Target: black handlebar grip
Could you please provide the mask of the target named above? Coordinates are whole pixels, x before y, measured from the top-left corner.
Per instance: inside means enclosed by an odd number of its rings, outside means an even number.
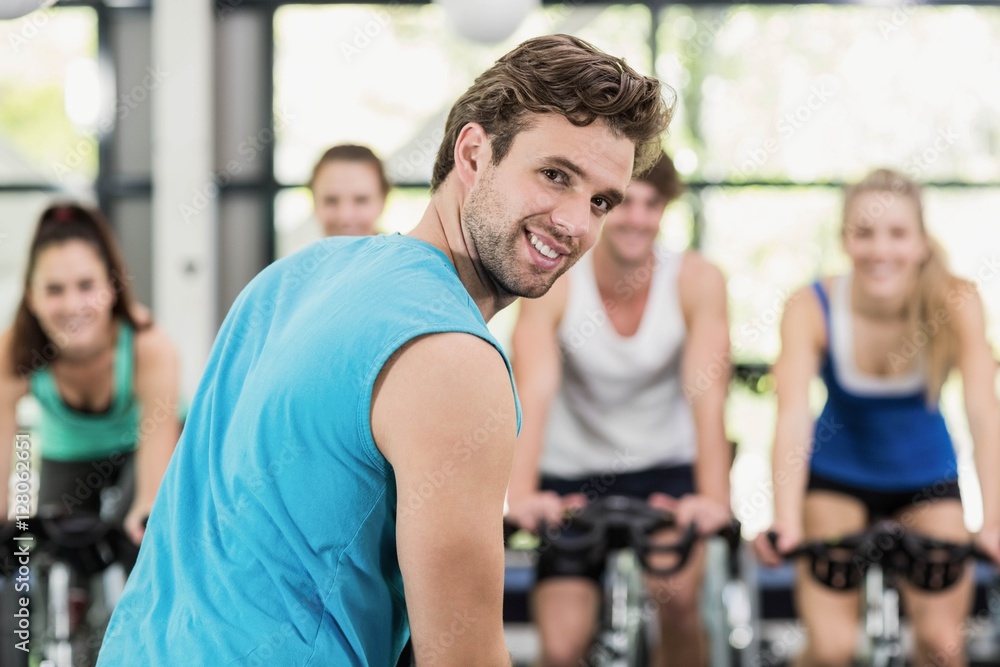
[[[779,535],[776,531],[770,530],[766,534],[768,540],[773,548],[777,551],[777,546]]]

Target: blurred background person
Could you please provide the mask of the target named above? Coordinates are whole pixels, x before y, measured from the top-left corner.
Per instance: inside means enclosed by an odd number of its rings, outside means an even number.
[[[953,441],[939,407],[942,388],[952,369],[960,371],[980,482],[1000,468],[1000,414],[995,393],[996,366],[987,339],[983,304],[976,286],[950,273],[939,244],[926,231],[920,187],[895,170],[879,169],[845,191],[842,239],[853,270],[845,274],[824,277],[792,296],[782,320],[782,349],[774,371],[777,387],[778,415],[773,464],[777,550],[787,552],[803,541],[826,540],[860,532],[878,518],[893,518],[917,533],[956,543],[968,540]],[[814,579],[803,561],[796,582],[796,608],[808,632],[808,646],[797,665],[852,665],[858,637],[860,589],[834,592]],[[914,633],[915,665],[964,665],[963,621],[972,605],[973,579],[970,567],[960,583],[944,591],[928,594],[901,580],[897,583]],[[981,547],[1000,563],[1000,491],[995,484],[981,484],[985,519],[977,537]],[[823,413],[814,421],[809,400],[809,385],[818,374],[829,390]],[[780,558],[764,536],[757,539],[758,553],[773,566]]]
[[[368,147],[346,144],[330,147],[321,157],[315,166],[309,185],[313,196],[314,212],[323,236],[365,236],[375,234],[378,220],[382,213],[390,187],[381,161]]]
[[[313,167],[309,185],[313,201],[313,220],[304,220],[294,228],[283,233],[280,242],[280,255],[288,255],[322,237],[339,236],[368,236],[376,233],[379,219],[383,211],[391,185],[386,176],[383,163],[369,147],[350,144],[340,144],[327,149]]]
[[[131,541],[138,545],[161,480],[179,436],[177,412],[179,361],[173,342],[153,322],[148,310],[132,298],[128,273],[118,244],[100,212],[74,203],[48,207],[42,215],[30,247],[23,294],[14,322],[0,338],[0,479],[9,480],[13,438],[17,431],[16,404],[30,393],[40,405],[41,418],[35,432],[38,437],[40,463],[37,507],[68,514],[78,511],[101,513],[101,489],[117,484],[122,492],[118,515]],[[0,497],[0,513],[6,519],[9,509],[6,484]]]
[[[675,512],[681,526],[693,522],[708,535],[730,521],[729,472],[732,450],[725,433],[724,410],[729,378],[729,346],[725,283],[721,271],[696,252],[672,253],[658,242],[664,211],[684,190],[671,158],[662,152],[652,169],[631,181],[623,204],[609,214],[596,247],[539,299],[523,300],[513,340],[515,374],[524,412],[524,425],[515,455],[508,495],[510,521],[536,531],[541,520],[558,526],[566,507],[578,507],[603,495],[623,495],[646,500],[652,505]],[[547,550],[540,555],[531,605],[541,638],[543,667],[575,666],[586,662],[599,615],[603,566],[591,566],[583,556],[576,562]],[[696,547],[686,568],[670,577],[647,577],[648,593],[655,606],[660,639],[654,664],[692,666],[708,664],[699,602],[704,570],[704,549]]]

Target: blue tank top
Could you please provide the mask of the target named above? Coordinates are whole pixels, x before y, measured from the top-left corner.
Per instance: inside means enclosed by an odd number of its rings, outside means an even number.
[[[374,381],[388,358],[409,340],[432,332],[465,332],[488,341],[507,360],[445,254],[420,240],[399,236],[326,239],[268,267],[243,290],[222,325],[155,504],[139,558],[113,616],[100,654],[99,667],[222,667],[226,665],[339,666],[394,666],[409,633],[395,538],[396,493],[393,470],[373,441],[369,416]]]
[[[810,468],[811,472],[838,482],[868,489],[890,492],[916,490],[939,482],[957,480],[957,462],[952,442],[939,408],[927,406],[925,381],[918,389],[883,395],[868,390],[862,394],[848,390],[841,377],[843,364],[854,364],[853,345],[847,359],[835,360],[837,335],[850,336],[841,328],[833,325],[836,319],[831,311],[831,303],[821,282],[812,285],[823,307],[827,333],[827,346],[820,374],[828,390],[827,402],[816,424]],[[849,309],[842,319],[849,325]]]

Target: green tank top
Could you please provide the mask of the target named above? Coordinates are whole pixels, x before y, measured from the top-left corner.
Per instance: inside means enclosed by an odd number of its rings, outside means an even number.
[[[139,405],[133,390],[134,363],[133,340],[134,334],[130,325],[123,321],[120,325],[114,364],[114,393],[110,410],[97,414],[78,411],[68,406],[61,398],[51,370],[47,368],[34,373],[31,378],[31,391],[41,407],[41,418],[36,430],[39,440],[39,451],[44,458],[60,461],[75,461],[97,459],[134,449],[138,438],[139,422]]]

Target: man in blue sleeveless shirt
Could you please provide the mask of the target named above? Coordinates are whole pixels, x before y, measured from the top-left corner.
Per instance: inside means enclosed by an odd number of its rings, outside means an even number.
[[[222,326],[192,405],[187,424],[156,501],[136,568],[111,621],[99,661],[100,667],[201,665],[392,666],[410,634],[418,665],[510,665],[502,630],[502,506],[520,417],[505,355],[485,327],[488,319],[519,296],[538,297],[591,246],[608,211],[622,200],[632,172],[649,166],[669,117],[658,83],[574,37],[546,36],[523,43],[483,74],[452,108],[433,173],[433,199],[411,235],[325,239],[265,270],[241,293]]]

